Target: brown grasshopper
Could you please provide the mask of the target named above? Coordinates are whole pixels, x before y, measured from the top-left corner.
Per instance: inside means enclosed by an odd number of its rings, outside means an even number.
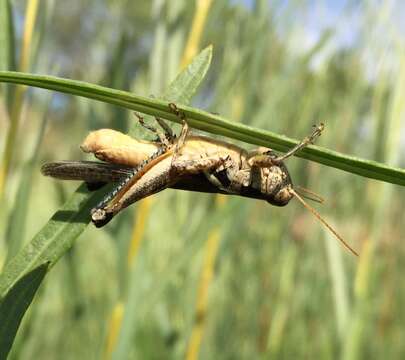
[[[90,133],[81,146],[83,151],[91,153],[104,162],[61,162],[45,164],[42,168],[43,174],[63,179],[83,180],[89,183],[119,182],[118,184],[91,212],[92,221],[98,227],[104,226],[119,212],[136,201],[169,187],[189,190],[237,195],[262,199],[276,206],[285,206],[294,196],[321,221],[353,254],[358,255],[318,213],[303,200],[302,196],[321,201],[317,195],[305,189],[300,189],[312,198],[295,190],[284,161],[315,140],[323,132],[323,124],[314,128],[312,134],[283,155],[278,155],[268,148],[260,148],[249,151],[232,144],[204,136],[190,135],[184,114],[180,112],[174,104],[170,104],[171,110],[183,120],[183,126],[179,137],[175,138],[170,129],[161,119],[156,119],[164,132],[164,134],[144,123],[143,118],[137,115],[141,125],[154,132],[159,140],[154,142],[140,141],[110,129],[103,129]]]

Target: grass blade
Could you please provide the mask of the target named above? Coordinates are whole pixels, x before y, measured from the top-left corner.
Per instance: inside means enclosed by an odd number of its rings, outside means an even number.
[[[48,261],[51,268],[65,252],[73,245],[74,241],[84,230],[90,221],[90,211],[109,189],[104,189],[95,193],[91,193],[86,189],[86,185],[82,184],[60,210],[57,211],[49,221],[38,233],[5,267],[3,272],[0,276],[0,300],[4,299],[21,278],[35,267]]]
[[[3,194],[9,174],[10,169],[14,156],[18,134],[21,113],[24,100],[25,88],[23,87],[17,87],[15,92],[13,95],[13,100],[10,113],[10,125],[7,133],[4,152],[2,162],[0,168],[0,197]],[[29,0],[27,3],[27,7],[25,15],[24,32],[22,45],[19,62],[19,69],[22,71],[28,71],[31,53],[33,32],[37,16],[39,3],[38,0]]]
[[[22,246],[24,239],[28,210],[27,203],[29,202],[33,185],[34,174],[37,170],[38,161],[41,145],[42,145],[48,118],[47,113],[47,109],[43,109],[42,118],[32,156],[24,166],[21,179],[17,191],[15,203],[9,217],[6,236],[8,243],[8,249],[6,262],[14,256]],[[47,101],[48,104],[51,101]]]
[[[0,69],[4,70],[15,69],[14,44],[14,40],[13,21],[12,14],[11,5],[9,0],[0,0]]]
[[[0,359],[6,358],[12,344],[21,321],[46,273],[73,244],[75,240],[84,230],[90,221],[90,209],[96,205],[110,188],[94,193],[88,191],[85,184],[82,184],[65,204],[48,222],[28,244],[12,259],[8,262],[0,276],[0,340],[5,344],[0,343]],[[3,332],[8,335],[2,337]]]
[[[65,79],[56,77],[13,72],[0,71],[0,82],[8,82],[33,86],[85,97],[124,107],[154,116],[162,117],[175,122],[181,122],[170,110],[167,101],[153,98],[147,98],[130,93],[80,81]],[[253,144],[270,147],[279,151],[286,151],[298,143],[298,141],[269,131],[258,129],[239,123],[232,122],[221,117],[201,110],[182,105],[178,105],[179,109],[185,112],[187,120],[191,127],[216,134],[225,136]],[[392,167],[384,164],[347,155],[324,148],[312,145],[302,150],[297,156],[358,175],[399,185],[405,185],[405,170],[400,168]]]
[[[188,104],[195,93],[198,87],[204,78],[210,66],[212,58],[212,46],[209,46],[195,57],[194,61],[183,71],[178,74],[176,78],[172,81],[168,88],[163,95],[163,99],[181,104]]]
[[[23,276],[16,282],[14,286],[0,302],[0,359],[6,359],[12,345],[20,323],[28,307],[31,303],[35,294],[47,272],[49,264],[47,262],[38,266]]]
[[[15,42],[12,9],[11,4],[9,0],[0,0],[0,70],[15,70]],[[0,99],[0,105],[3,101],[8,118],[10,116],[13,97],[14,87],[10,86],[4,86],[0,86],[0,96],[2,92],[4,95],[3,99]],[[4,181],[0,177],[0,183]]]

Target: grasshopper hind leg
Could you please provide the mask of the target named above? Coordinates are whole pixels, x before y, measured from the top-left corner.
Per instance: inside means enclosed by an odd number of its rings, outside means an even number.
[[[108,206],[122,190],[126,187],[135,179],[140,176],[145,169],[149,164],[149,163],[165,153],[166,149],[162,147],[146,160],[137,167],[132,169],[128,172],[127,176],[120,181],[114,188],[111,192],[106,195],[100,203],[91,210],[92,220],[96,227],[101,227],[108,223],[112,218],[115,215],[104,210],[108,207]]]
[[[178,141],[174,144],[174,138],[169,127],[160,119],[156,119],[159,124],[165,130],[165,134],[163,134],[153,127],[146,124],[142,116],[136,113],[135,114],[143,127],[157,135],[162,145],[159,150],[141,164],[136,168],[132,169],[131,173],[116,186],[113,191],[106,195],[104,199],[95,207],[91,211],[92,220],[96,227],[101,227],[105,225],[110,221],[117,211],[116,205],[119,198],[122,198],[124,193],[131,187],[140,181],[151,169],[147,170],[147,168],[151,161],[155,160],[169,151],[172,151],[172,159],[168,176],[165,180],[167,183],[172,175],[176,174],[175,166],[181,146],[183,146],[188,134],[188,126],[185,120],[183,118],[183,127],[180,135]],[[164,187],[163,188],[168,186],[168,182]]]

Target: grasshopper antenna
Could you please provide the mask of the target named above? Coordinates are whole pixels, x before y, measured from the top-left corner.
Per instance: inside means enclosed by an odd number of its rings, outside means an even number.
[[[325,199],[316,193],[310,190],[300,186],[296,186],[298,187],[295,187],[295,191],[302,197],[319,203],[322,204],[325,202]]]
[[[290,189],[291,194],[293,194],[304,206],[306,208],[323,224],[327,227],[330,232],[342,243],[344,247],[345,247],[352,253],[356,256],[360,255],[347,243],[344,240],[327,222],[323,219],[317,211],[308,204],[305,201],[294,189]]]

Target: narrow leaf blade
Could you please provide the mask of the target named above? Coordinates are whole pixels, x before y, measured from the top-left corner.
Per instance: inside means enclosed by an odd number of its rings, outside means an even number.
[[[176,102],[176,104],[182,104],[187,105],[194,95],[198,87],[204,78],[209,68],[212,58],[212,46],[208,46],[196,56],[190,64],[181,72],[177,76],[168,87],[163,96],[164,100]]]
[[[163,100],[138,96],[128,92],[108,88],[80,81],[22,73],[0,71],[0,82],[8,82],[39,87],[94,99],[151,115],[164,118],[179,123],[180,119],[169,110],[169,102]],[[185,113],[190,126],[201,130],[225,136],[256,145],[270,147],[275,150],[286,151],[296,145],[298,141],[282,135],[227,120],[220,116],[187,106],[179,105],[178,108]],[[403,169],[372,161],[351,156],[320,147],[311,145],[299,152],[297,156],[358,175],[399,185],[405,186],[405,170]]]
[[[6,359],[14,341],[18,328],[26,311],[31,303],[49,267],[49,263],[47,262],[38,266],[24,275],[16,282],[14,286],[0,302],[0,359]]]
[[[10,0],[0,0],[0,70],[14,70],[14,44],[13,21]]]
[[[95,193],[91,193],[86,189],[86,185],[82,184],[60,210],[58,210],[43,228],[39,232],[6,266],[3,272],[0,276],[0,300],[5,298],[11,290],[23,276],[33,268],[48,261],[51,268],[65,252],[73,245],[74,241],[84,230],[90,221],[90,211],[110,188],[108,187]]]

